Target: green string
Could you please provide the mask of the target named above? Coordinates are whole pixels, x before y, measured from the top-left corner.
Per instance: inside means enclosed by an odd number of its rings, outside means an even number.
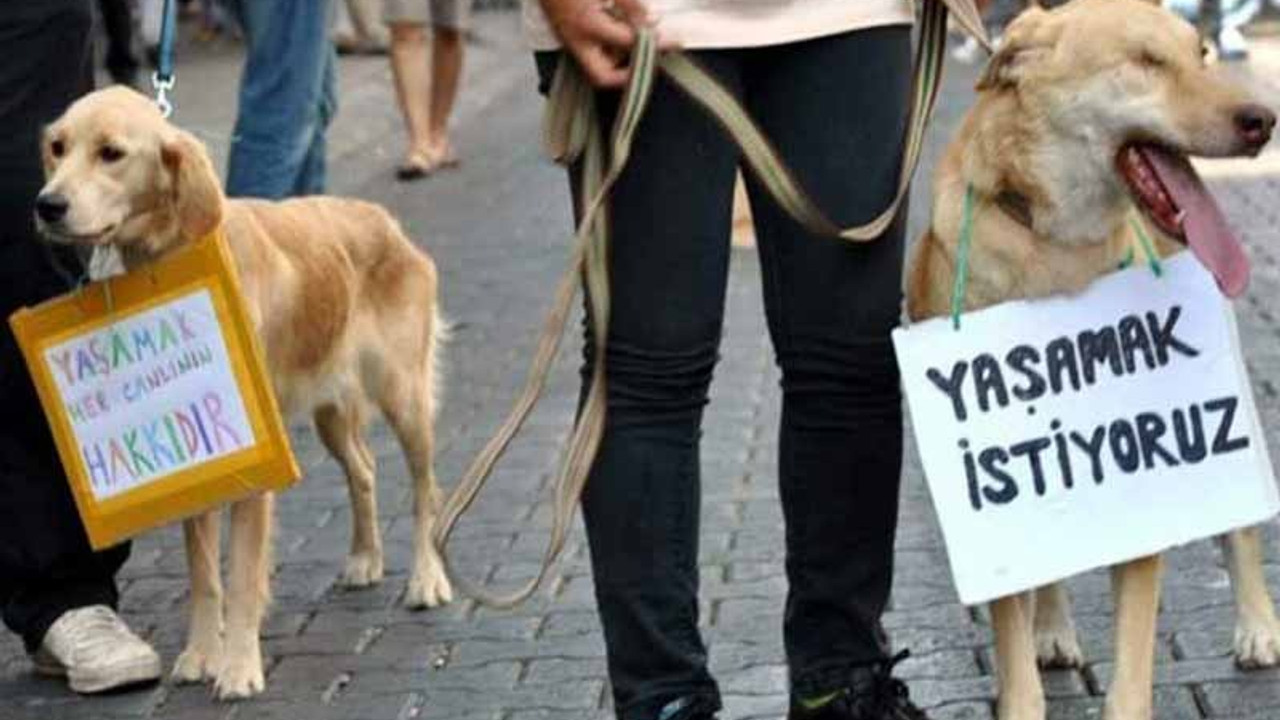
[[[1120,271],[1126,269],[1132,265],[1135,255],[1133,248],[1131,246],[1127,252],[1125,257],[1119,262],[1117,267]]]
[[[1140,222],[1130,216],[1129,220],[1132,228],[1138,237],[1149,265],[1154,275],[1157,277],[1162,277],[1162,267],[1159,259],[1157,255],[1152,241]],[[1130,251],[1130,258],[1132,258],[1132,248]]]
[[[960,318],[967,289],[970,250],[972,241],[974,193],[973,187],[970,183],[966,188],[963,203],[962,225],[961,223],[951,306],[951,313],[954,330],[960,330]]]

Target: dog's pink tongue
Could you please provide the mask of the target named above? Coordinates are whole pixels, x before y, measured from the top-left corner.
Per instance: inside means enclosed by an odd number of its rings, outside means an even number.
[[[1250,272],[1249,260],[1243,248],[1228,225],[1222,211],[1187,159],[1162,149],[1148,146],[1140,149],[1179,208],[1184,212],[1183,227],[1188,245],[1198,259],[1214,276],[1221,290],[1226,296],[1234,298],[1242,294],[1247,286]]]

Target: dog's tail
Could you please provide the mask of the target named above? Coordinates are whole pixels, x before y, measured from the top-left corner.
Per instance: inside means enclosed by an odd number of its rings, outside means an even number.
[[[434,311],[430,320],[431,326],[427,341],[428,345],[425,360],[426,385],[430,400],[429,405],[431,415],[427,420],[433,424],[439,413],[438,409],[442,398],[441,387],[442,389],[441,375],[445,368],[442,352],[443,347],[447,345],[451,338],[453,325],[439,308],[439,300],[437,296]]]

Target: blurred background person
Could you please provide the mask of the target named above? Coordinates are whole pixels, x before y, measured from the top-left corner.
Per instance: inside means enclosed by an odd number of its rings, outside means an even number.
[[[1230,61],[1247,59],[1249,52],[1249,43],[1241,29],[1256,17],[1262,9],[1263,0],[1165,0],[1165,6],[1199,26],[1202,36],[1217,52],[1220,59]]]
[[[98,0],[99,15],[106,41],[105,66],[109,76],[114,83],[137,86],[138,82],[139,63],[133,49],[133,13],[130,0]]]
[[[460,162],[448,134],[448,124],[458,92],[463,62],[464,35],[470,15],[471,0],[385,0],[386,17],[391,31],[391,61],[396,91],[408,134],[408,145],[405,157],[395,173],[400,180],[411,180],[425,177],[441,169],[454,167]],[[429,54],[426,27],[429,23],[432,29]]]
[[[241,80],[237,116],[231,140],[226,191],[229,196],[277,199],[292,196],[323,194],[326,184],[327,130],[337,110],[336,81],[336,56],[329,32],[334,0],[233,0],[231,4],[246,39],[246,58]]]
[[[333,35],[334,43],[339,54],[386,54],[390,42],[389,33],[383,18],[382,0],[344,0],[337,4]]]

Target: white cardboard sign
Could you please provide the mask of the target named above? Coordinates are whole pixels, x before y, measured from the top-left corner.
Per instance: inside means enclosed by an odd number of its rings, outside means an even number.
[[[257,443],[233,374],[222,332],[208,289],[201,289],[160,304],[98,329],[45,349],[44,359],[64,404],[92,493],[98,501],[105,500],[168,475],[251,447]]]
[[[1144,265],[1106,276],[1077,296],[1008,303],[963,315],[958,332],[945,317],[896,330],[894,340],[922,463],[941,526],[961,601],[970,605],[1031,589],[1097,567],[1107,566],[1263,521],[1280,511],[1274,475],[1240,351],[1233,313],[1209,274],[1186,252],[1165,261],[1161,278]]]

